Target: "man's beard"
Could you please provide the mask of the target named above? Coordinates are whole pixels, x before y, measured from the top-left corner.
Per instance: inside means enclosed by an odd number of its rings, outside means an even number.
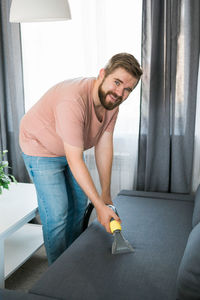
[[[121,96],[117,96],[116,94],[111,91],[108,91],[106,94],[102,89],[102,84],[101,84],[98,89],[98,94],[101,104],[104,108],[108,110],[112,110],[121,104],[122,100],[122,97]],[[106,101],[106,97],[109,95],[112,95],[116,99],[114,103],[110,102],[107,103]]]

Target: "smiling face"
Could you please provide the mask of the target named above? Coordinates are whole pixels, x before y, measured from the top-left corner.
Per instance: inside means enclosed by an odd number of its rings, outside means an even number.
[[[124,69],[122,68],[116,68],[112,73],[105,77],[104,70],[102,69],[100,73],[101,78],[102,76],[102,81],[98,89],[98,94],[101,104],[105,109],[110,110],[111,110],[118,106],[127,99],[127,98],[137,84],[138,80],[135,78]]]

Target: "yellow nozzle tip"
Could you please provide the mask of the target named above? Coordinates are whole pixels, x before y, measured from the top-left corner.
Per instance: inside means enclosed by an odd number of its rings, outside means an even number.
[[[117,221],[116,220],[112,220],[110,223],[110,229],[113,234],[116,230],[120,230],[121,232],[122,227],[121,229],[121,224]]]

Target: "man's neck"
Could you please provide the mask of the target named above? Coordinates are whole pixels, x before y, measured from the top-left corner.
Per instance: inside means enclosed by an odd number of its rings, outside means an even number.
[[[98,77],[95,81],[93,88],[92,94],[93,100],[95,111],[97,117],[100,122],[102,121],[105,113],[105,109],[102,105],[99,98],[98,91],[99,86]]]

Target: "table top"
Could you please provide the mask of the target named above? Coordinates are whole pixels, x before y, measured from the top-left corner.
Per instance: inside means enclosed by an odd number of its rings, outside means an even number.
[[[8,190],[4,189],[2,194],[0,196],[0,236],[12,227],[28,216],[37,211],[37,198],[35,189],[34,184],[28,183],[11,183]]]

